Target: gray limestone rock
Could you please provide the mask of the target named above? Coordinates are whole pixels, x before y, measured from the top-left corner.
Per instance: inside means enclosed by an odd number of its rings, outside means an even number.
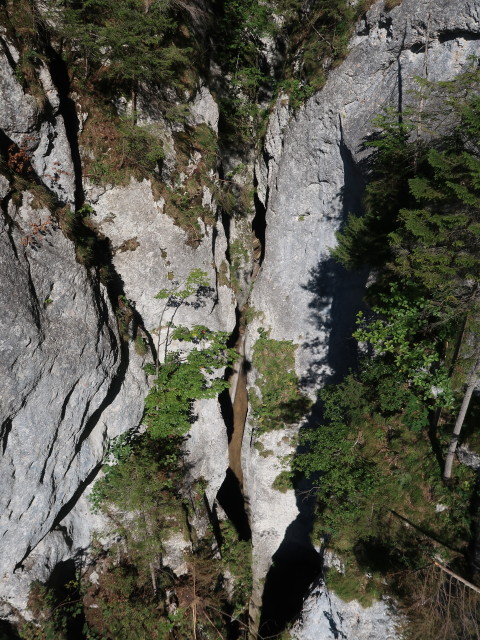
[[[104,456],[109,440],[140,423],[147,386],[141,358],[132,346],[121,348],[115,318],[106,291],[96,277],[76,261],[74,248],[45,209],[33,209],[31,196],[25,193],[21,207],[11,201],[8,180],[0,175],[0,302],[4,327],[0,339],[1,418],[0,505],[0,582],[1,616],[24,610],[31,579],[45,580],[58,562],[87,555],[93,529],[104,525],[90,510],[85,492]],[[296,367],[305,390],[312,395],[330,372],[340,372],[349,365],[349,334],[362,296],[365,274],[346,278],[329,260],[328,251],[347,212],[359,210],[364,181],[362,140],[373,131],[372,119],[385,105],[406,105],[416,75],[445,80],[461,72],[471,54],[479,53],[480,0],[407,0],[388,13],[382,1],[376,3],[358,27],[345,62],[333,72],[324,88],[292,117],[286,96],[279,96],[267,133],[264,152],[255,169],[258,197],[267,209],[265,258],[250,300],[258,314],[247,330],[246,355],[250,360],[259,325],[271,329],[272,338],[291,340],[298,345]],[[125,187],[84,186],[95,211],[94,221],[113,247],[113,263],[127,298],[133,302],[147,332],[155,341],[160,324],[205,324],[211,329],[231,332],[235,325],[235,305],[244,303],[250,291],[251,258],[255,253],[249,220],[232,224],[230,242],[237,240],[245,256],[238,269],[242,280],[237,301],[229,284],[226,235],[222,225],[203,228],[203,237],[193,247],[185,232],[164,213],[164,201],[154,199],[150,183],[133,181]],[[46,66],[38,72],[46,100],[42,102],[24,91],[14,73],[19,53],[6,41],[0,56],[0,130],[28,156],[38,179],[64,202],[73,204],[75,191],[74,169],[60,99]],[[271,486],[278,474],[289,465],[284,459],[294,451],[296,427],[260,437],[266,456],[251,446],[256,438],[250,423],[246,427],[242,456],[246,495],[249,505],[253,538],[255,602],[260,605],[261,583],[290,523],[298,517],[300,504],[292,489],[282,493]],[[347,605],[320,586],[313,592],[293,633],[298,640],[340,638],[377,640],[396,636],[385,602],[365,611],[354,602]],[[205,478],[207,498],[212,505],[228,464],[226,429],[216,399],[196,403],[197,418],[186,445],[193,478]],[[195,267],[206,271],[212,287],[201,300],[166,309],[155,293],[185,279]],[[165,180],[172,181],[176,157],[171,132],[161,115],[157,97],[146,94],[139,97],[139,124],[156,127],[166,142]],[[206,123],[216,131],[219,111],[207,86],[202,86],[194,97],[189,96],[193,124]],[[181,539],[171,541],[172,563],[181,566]],[[238,167],[239,158],[225,158],[225,171]],[[210,191],[204,189],[204,205],[216,210]],[[249,385],[255,385],[255,371],[249,372]],[[186,172],[200,160],[194,157]]]
[[[11,59],[4,53],[0,53],[0,93],[2,100],[0,111],[0,128],[11,142],[17,145],[18,149],[31,161],[34,170],[45,186],[52,190],[62,202],[72,204],[74,200],[74,170],[69,143],[67,137],[63,118],[59,111],[60,103],[59,97],[48,70],[44,65],[40,70],[39,78],[44,91],[48,108],[41,100],[24,91],[15,74]]]
[[[73,244],[61,231],[56,220],[48,210],[35,208],[32,194],[24,190],[21,203],[12,198],[8,179],[0,175],[0,195],[2,212],[0,216],[0,305],[2,309],[3,331],[0,337],[0,378],[2,382],[0,409],[0,436],[2,455],[0,461],[1,503],[0,526],[0,598],[9,603],[5,610],[25,612],[29,586],[33,579],[46,580],[57,563],[86,553],[99,519],[91,513],[83,493],[102,461],[111,438],[139,424],[143,410],[143,400],[147,387],[140,357],[120,346],[116,321],[106,290],[95,275],[77,262]],[[75,179],[71,152],[60,108],[59,96],[46,67],[39,69],[39,80],[45,92],[47,106],[23,91],[15,75],[11,60],[19,57],[10,44],[9,55],[0,55],[0,89],[3,99],[0,111],[0,126],[10,143],[14,143],[30,160],[36,179],[56,194],[61,201],[73,204]]]
[[[480,456],[477,452],[470,450],[469,445],[460,445],[457,450],[457,457],[460,463],[465,465],[475,470],[480,469]]]
[[[192,123],[195,125],[206,124],[210,126],[214,131],[218,131],[219,111],[218,106],[207,86],[201,85],[193,100],[190,108],[192,115]]]
[[[58,228],[48,211],[31,209],[31,197],[24,193],[23,205],[17,208],[10,202],[7,215],[1,216],[0,283],[0,304],[3,311],[4,329],[0,339],[0,376],[2,380],[1,425],[2,456],[0,468],[2,487],[1,523],[2,551],[0,558],[0,588],[9,592],[9,582],[28,570],[32,549],[39,556],[38,545],[68,513],[102,460],[113,428],[106,425],[107,409],[121,393],[125,377],[125,367],[121,361],[116,322],[104,287],[76,261],[73,245]],[[142,396],[130,399],[129,418],[124,416],[121,428],[134,426],[141,416]]]
[[[14,68],[12,62],[3,52],[0,56],[0,94],[2,97],[2,105],[0,111],[0,127],[9,138],[19,146],[23,143],[30,147],[34,139],[32,134],[35,130],[40,109],[35,98],[31,95],[25,92],[16,77]],[[26,140],[28,135],[32,136],[32,139]]]
[[[365,157],[361,142],[375,130],[371,120],[387,106],[405,107],[412,98],[409,92],[416,87],[415,76],[446,80],[451,79],[465,68],[471,55],[480,53],[479,1],[468,0],[430,2],[426,0],[403,0],[402,4],[390,12],[384,11],[384,2],[377,2],[359,24],[346,60],[332,72],[323,90],[314,96],[287,121],[288,108],[284,97],[279,98],[267,133],[264,153],[257,166],[258,193],[267,208],[265,258],[250,299],[259,316],[249,325],[246,341],[247,358],[250,360],[259,325],[271,330],[270,338],[292,340],[297,346],[297,371],[304,389],[313,395],[330,374],[346,372],[351,359],[349,339],[361,301],[366,274],[345,274],[329,257],[329,248],[336,245],[335,233],[350,212],[359,212],[365,176],[362,161]],[[256,478],[270,474],[271,461],[260,459],[251,447],[250,426],[244,439],[243,454],[245,473],[245,491],[252,513],[253,564],[255,584],[259,585],[272,556],[287,527],[298,515],[297,504],[287,495],[278,495],[276,507],[283,502],[284,512],[281,523],[272,511],[271,498]],[[255,374],[253,370],[249,375],[249,384],[254,386]],[[267,545],[268,534],[273,528],[276,532]]]
[[[114,187],[97,196],[91,191],[91,201],[95,210],[94,219],[100,231],[110,239],[114,252],[113,263],[123,282],[126,296],[134,302],[147,330],[154,331],[158,328],[165,301],[154,298],[162,288],[173,288],[173,281],[183,283],[193,269],[198,268],[206,272],[211,289],[198,305],[189,300],[177,310],[169,308],[163,319],[163,325],[175,313],[174,323],[180,325],[206,324],[210,329],[232,331],[235,324],[235,308],[231,290],[228,286],[217,282],[216,263],[225,260],[226,242],[222,225],[216,228],[206,227],[201,241],[196,248],[188,245],[186,232],[175,225],[172,219],[163,212],[164,201],[154,199],[149,181],[138,182],[133,179],[127,187]]]
[[[128,186],[111,188],[92,198],[96,222],[101,232],[109,238],[113,247],[113,263],[123,283],[126,296],[132,300],[155,344],[160,343],[160,358],[164,357],[167,322],[171,320],[178,326],[204,325],[212,330],[232,332],[235,325],[235,301],[231,288],[218,279],[222,263],[226,261],[227,243],[222,225],[204,228],[204,237],[196,247],[189,246],[186,233],[163,212],[164,200],[155,201],[149,181],[139,182],[132,180]],[[193,423],[186,446],[193,479],[203,477],[208,483],[207,496],[211,505],[223,481],[228,464],[228,446],[225,426],[217,400],[197,401],[197,420]],[[178,282],[180,287],[194,268],[201,269],[206,273],[211,286],[204,297],[187,299],[180,307],[166,307],[166,301],[154,298],[161,289],[170,289]],[[171,344],[168,349],[175,349],[177,345]],[[159,335],[159,325],[163,327]]]
[[[397,640],[400,620],[393,615],[389,604],[384,601],[375,602],[372,606],[364,608],[356,601],[344,602],[333,593],[328,591],[324,583],[319,583],[312,591],[304,603],[301,620],[296,623],[290,633],[291,637],[297,640]]]

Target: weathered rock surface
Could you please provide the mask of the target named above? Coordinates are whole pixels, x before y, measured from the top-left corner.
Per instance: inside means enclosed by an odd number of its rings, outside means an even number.
[[[74,168],[63,117],[59,110],[60,100],[47,67],[42,67],[39,76],[45,94],[46,104],[25,92],[15,75],[14,60],[18,55],[13,47],[5,43],[4,50],[11,52],[8,57],[4,52],[0,57],[0,94],[2,98],[2,105],[0,109],[0,128],[5,135],[7,144],[15,144],[20,151],[31,160],[32,166],[44,184],[52,190],[60,200],[66,203],[74,203]]]
[[[223,226],[219,223],[214,227],[205,225],[199,220],[203,233],[201,240],[192,245],[186,232],[164,213],[164,199],[154,200],[150,182],[132,180],[128,186],[100,190],[87,183],[87,192],[95,210],[95,221],[100,231],[111,240],[113,255],[113,264],[121,280],[126,297],[133,302],[146,330],[151,335],[156,349],[159,345],[160,360],[164,359],[167,336],[166,324],[171,321],[177,326],[206,325],[210,330],[232,332],[236,322],[235,311],[236,303],[231,287],[218,277],[226,260],[227,242]],[[197,401],[195,406],[197,418],[193,423],[186,445],[192,478],[207,480],[207,497],[211,505],[223,481],[228,465],[228,447],[227,434],[217,399]],[[179,306],[167,306],[166,301],[154,298],[161,289],[171,290],[177,286],[180,291],[193,269],[200,269],[208,275],[209,287],[199,295],[188,298]],[[208,118],[213,109],[203,90],[201,100],[206,100]],[[207,206],[215,207],[209,194],[205,193],[204,199]],[[173,343],[167,348],[173,350],[178,346]]]
[[[320,583],[313,590],[304,604],[301,620],[296,623],[289,635],[296,640],[395,640],[398,636],[397,623],[394,618],[387,603],[383,601],[376,602],[370,607],[364,608],[357,601],[344,602],[333,593],[328,591],[324,584]]]
[[[148,332],[156,331],[162,321],[164,326],[174,316],[173,320],[176,325],[206,324],[212,330],[233,330],[235,323],[235,308],[231,288],[217,282],[217,270],[224,259],[227,245],[222,225],[215,228],[204,226],[204,235],[197,247],[188,246],[186,232],[174,223],[164,212],[164,199],[154,200],[149,181],[137,182],[133,180],[127,187],[114,187],[97,196],[92,189],[90,200],[95,210],[94,219],[100,231],[108,237],[112,244],[114,267],[122,280],[126,297],[132,300]],[[206,272],[211,288],[198,300],[193,297],[177,308],[169,307],[161,318],[166,301],[154,298],[161,289],[173,289],[177,283],[181,286],[194,268],[201,269]]]
[[[92,530],[103,523],[91,513],[84,493],[99,467],[111,438],[140,423],[147,386],[141,358],[132,347],[121,347],[116,322],[106,290],[94,275],[76,261],[74,248],[45,209],[34,209],[31,195],[25,192],[21,206],[12,199],[8,180],[0,175],[0,297],[4,326],[0,339],[1,418],[0,575],[0,616],[10,616],[13,608],[24,610],[31,579],[45,580],[59,561],[82,558],[90,543]],[[263,157],[256,166],[257,195],[266,209],[265,258],[250,300],[258,314],[247,330],[246,355],[250,360],[259,325],[271,330],[271,337],[296,343],[297,372],[311,397],[329,374],[339,374],[348,367],[350,354],[349,336],[362,295],[365,274],[347,276],[330,262],[327,252],[348,212],[360,210],[364,176],[362,140],[374,130],[370,120],[386,105],[405,106],[416,75],[445,80],[461,72],[471,54],[479,53],[480,7],[479,0],[407,0],[388,13],[379,1],[359,25],[347,60],[332,73],[326,87],[292,117],[286,96],[281,96],[271,117]],[[154,198],[150,183],[133,181],[125,187],[100,188],[85,183],[86,198],[93,203],[97,228],[112,242],[112,261],[125,296],[133,302],[145,332],[155,341],[160,324],[205,324],[211,329],[231,332],[235,325],[235,305],[243,306],[249,296],[252,271],[260,265],[249,219],[232,223],[229,250],[223,226],[202,228],[203,238],[192,245],[185,232],[166,215],[163,200]],[[1,143],[28,156],[37,179],[68,205],[75,201],[74,165],[60,97],[46,66],[38,74],[47,103],[25,92],[14,74],[19,53],[6,41],[0,56],[0,128],[4,134]],[[242,454],[244,483],[253,534],[254,603],[259,608],[263,581],[293,522],[298,522],[292,545],[306,545],[301,512],[306,502],[291,490],[282,493],[271,486],[294,450],[296,427],[261,436],[265,456],[252,446],[255,436],[247,423]],[[321,586],[315,588],[293,633],[298,640],[341,638],[374,640],[395,637],[395,629],[384,602],[366,611],[355,603],[345,604]],[[211,505],[228,467],[227,435],[217,400],[206,400],[196,403],[197,418],[186,445],[193,477],[207,479],[206,495]],[[207,273],[211,287],[200,299],[165,309],[155,294],[199,268]],[[208,88],[202,85],[191,102],[191,124],[218,127],[218,109]],[[163,121],[161,134],[168,140],[163,176],[170,182],[175,169],[174,136]],[[237,241],[237,300],[228,284],[232,246]],[[155,103],[148,110],[139,100],[140,124],[156,124]],[[172,539],[169,554],[180,572],[182,540]],[[234,178],[239,186],[250,190],[251,176]],[[239,160],[225,157],[225,171],[236,170]],[[215,210],[210,191],[204,189],[204,205]],[[254,370],[248,374],[250,386],[255,384]]]
[[[88,510],[88,504],[79,498],[101,463],[111,438],[138,424],[142,414],[146,383],[139,357],[121,350],[116,322],[106,290],[95,275],[77,262],[73,243],[67,239],[48,210],[43,209],[28,190],[23,192],[21,205],[12,195],[8,179],[0,176],[0,303],[4,325],[0,341],[0,377],[2,381],[0,411],[2,457],[0,463],[0,482],[2,486],[0,524],[0,597],[9,604],[1,614],[9,615],[12,607],[24,611],[30,582],[34,579],[46,580],[57,563],[85,552],[97,520]],[[32,161],[27,177],[49,188],[64,203],[73,203],[75,189],[72,157],[62,116],[59,111],[59,98],[46,67],[39,72],[48,103],[43,112],[34,97],[25,93],[16,79],[10,58],[3,54],[0,58],[2,103],[0,121],[7,156],[19,152]],[[10,45],[10,56],[18,55]]]
[[[292,340],[297,346],[297,370],[305,390],[313,392],[332,374],[340,374],[349,368],[351,344],[349,338],[362,297],[365,274],[347,275],[329,259],[329,247],[335,246],[335,235],[348,213],[360,211],[364,174],[362,141],[373,131],[372,119],[386,106],[405,107],[411,98],[409,92],[416,87],[415,76],[446,80],[451,79],[467,65],[469,56],[480,51],[480,4],[469,0],[430,2],[426,0],[406,0],[390,12],[385,11],[383,2],[377,2],[358,26],[347,58],[340,67],[332,72],[324,89],[313,97],[288,122],[285,98],[280,98],[271,119],[264,154],[257,167],[258,193],[267,208],[265,258],[250,300],[260,317],[249,325],[246,346],[249,358],[259,325],[271,330],[270,338]],[[253,566],[255,583],[259,589],[267,567],[288,525],[298,517],[299,510],[289,494],[278,494],[274,511],[271,496],[263,487],[274,480],[271,461],[262,460],[251,448],[251,426],[247,426],[243,454],[245,473],[245,490],[252,514]],[[280,503],[285,511],[280,522],[276,516]],[[272,451],[279,457],[285,455],[283,447]],[[254,384],[255,374],[253,370],[249,375],[249,384]]]
[[[10,201],[1,218],[0,283],[0,301],[4,316],[4,330],[0,339],[2,391],[1,416],[2,457],[1,466],[2,492],[0,582],[9,582],[13,572],[20,572],[26,567],[29,554],[62,519],[69,512],[83,486],[102,460],[109,439],[123,428],[133,426],[141,417],[142,397],[137,397],[118,428],[108,420],[106,410],[120,393],[125,379],[125,371],[121,362],[116,324],[105,288],[76,261],[74,248],[52,220],[48,211],[31,209],[31,197],[25,194],[22,205],[18,208]]]

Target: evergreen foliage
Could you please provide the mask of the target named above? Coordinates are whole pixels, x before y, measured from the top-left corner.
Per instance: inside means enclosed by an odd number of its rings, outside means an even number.
[[[226,347],[228,333],[214,332],[201,325],[192,328],[178,327],[173,330],[172,340],[190,345],[183,351],[167,352],[166,361],[159,365],[157,374],[146,400],[144,422],[147,429],[144,433],[134,432],[120,437],[113,443],[108,464],[104,468],[104,476],[95,485],[92,498],[93,506],[108,513],[115,523],[126,549],[119,545],[120,561],[111,561],[93,596],[98,607],[86,616],[91,628],[110,640],[151,637],[160,640],[189,636],[192,632],[189,605],[191,598],[198,598],[204,608],[209,603],[213,608],[204,620],[217,619],[225,605],[221,564],[212,561],[212,542],[194,548],[189,575],[182,583],[162,567],[161,559],[164,552],[164,542],[176,531],[188,531],[188,520],[198,511],[203,511],[203,486],[199,483],[188,491],[184,483],[185,469],[182,445],[194,419],[193,404],[196,399],[216,397],[229,384],[216,374],[234,361],[235,353]],[[193,594],[184,606],[181,602],[176,612],[159,611],[159,602],[167,601],[167,591],[175,586],[177,595],[193,589]],[[225,566],[230,566],[238,556],[246,554],[245,544],[235,541],[232,532],[225,532]],[[192,272],[182,288],[177,287],[175,295],[184,300],[194,293],[204,280],[204,272]],[[242,607],[244,592],[248,587],[248,578],[243,569],[238,580],[237,606]],[[161,290],[157,298],[170,299],[173,291]],[[147,365],[147,373],[156,375],[155,365]],[[197,637],[210,638],[212,632],[205,630]]]
[[[348,268],[374,267],[375,281],[367,291],[372,312],[360,315],[354,337],[364,344],[358,371],[350,373],[342,382],[322,390],[323,420],[318,427],[306,430],[301,437],[304,448],[294,459],[294,469],[310,476],[318,499],[315,535],[341,553],[347,570],[342,577],[328,573],[327,580],[342,597],[359,599],[366,604],[386,591],[394,594],[403,603],[411,602],[405,590],[421,591],[422,570],[439,554],[461,574],[469,576],[470,504],[476,487],[472,470],[457,465],[455,479],[448,486],[442,482],[443,457],[468,374],[477,360],[479,256],[480,154],[478,135],[480,129],[479,78],[476,61],[470,70],[454,81],[436,84],[422,82],[419,91],[426,105],[438,104],[440,111],[396,114],[389,110],[376,121],[379,131],[366,145],[372,148],[370,182],[365,192],[365,216],[350,216],[332,254]],[[415,624],[425,630],[426,614],[412,607],[404,610],[412,623],[404,632],[413,638]],[[462,630],[474,622],[452,602],[447,615],[460,616],[455,627]],[[439,602],[431,608],[432,628],[439,632],[443,607]]]
[[[426,401],[430,399],[439,406],[452,407],[453,401],[451,386],[446,368],[441,363],[442,340],[448,333],[433,328],[441,312],[424,297],[414,297],[416,292],[405,288],[401,291],[396,283],[391,283],[389,294],[379,293],[380,304],[372,307],[375,316],[367,320],[361,311],[358,315],[357,322],[358,328],[352,336],[361,342],[367,342],[373,349],[376,356],[389,355],[384,361],[390,361],[409,387],[414,388]]]
[[[129,90],[135,90],[140,82],[157,84],[173,84],[179,71],[187,66],[189,49],[178,47],[173,41],[178,25],[174,18],[171,0],[153,0],[148,2],[143,0],[50,0],[51,11],[59,15],[58,9],[62,8],[60,29],[60,34],[70,45],[70,54],[73,59],[83,60],[85,74],[93,72],[106,79]]]

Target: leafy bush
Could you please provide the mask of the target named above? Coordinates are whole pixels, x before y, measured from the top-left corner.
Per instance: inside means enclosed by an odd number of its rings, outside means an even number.
[[[221,377],[213,377],[218,370],[222,370],[231,363],[236,356],[232,350],[227,348],[228,332],[214,332],[199,324],[190,330],[180,327],[173,331],[172,339],[200,344],[201,348],[194,347],[187,354],[169,353],[164,364],[160,366],[159,373],[146,399],[144,421],[152,438],[165,438],[173,436],[185,436],[194,420],[193,407],[193,400],[203,398],[214,398],[223,390],[228,387],[228,382]],[[146,372],[155,374],[155,366],[149,365]]]

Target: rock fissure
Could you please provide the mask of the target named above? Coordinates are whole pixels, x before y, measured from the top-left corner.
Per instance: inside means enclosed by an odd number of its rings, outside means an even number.
[[[70,96],[71,89],[68,71],[65,63],[57,52],[51,47],[47,47],[49,59],[49,69],[53,84],[58,92],[59,103],[58,109],[64,121],[66,137],[68,142],[73,167],[74,197],[73,205],[78,209],[85,204],[85,195],[83,185],[83,175],[82,162],[78,137],[80,127],[75,103]]]
[[[3,423],[0,429],[0,438],[2,442],[2,454],[5,454],[8,442],[8,438],[12,428],[12,420],[9,416]]]

